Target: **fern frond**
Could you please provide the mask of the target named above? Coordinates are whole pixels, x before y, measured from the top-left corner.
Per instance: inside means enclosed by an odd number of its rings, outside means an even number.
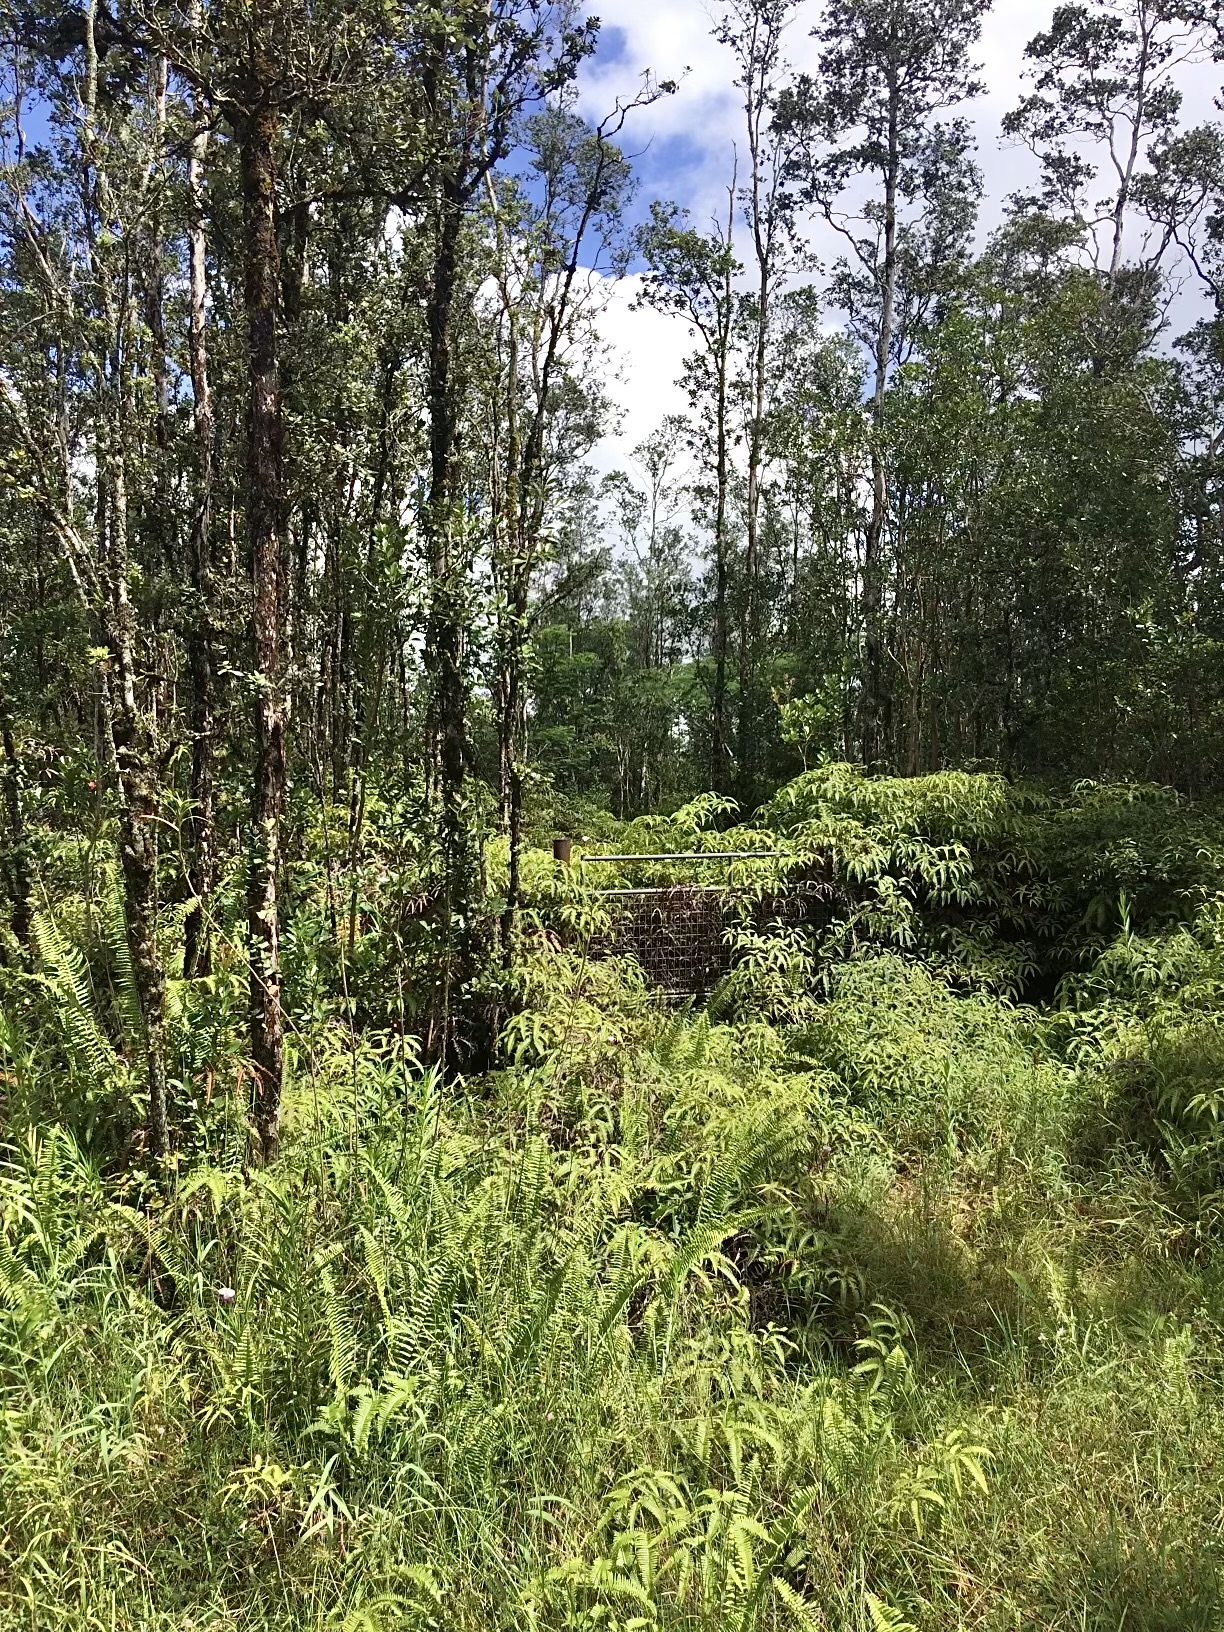
[[[19,1262],[5,1234],[0,1233],[0,1307],[15,1312],[22,1307],[26,1299],[38,1287],[37,1279],[29,1269]]]
[[[726,1217],[732,1208],[743,1199],[764,1174],[793,1150],[801,1136],[783,1111],[775,1111],[764,1118],[751,1123],[716,1157],[703,1190],[698,1212],[698,1225],[707,1225]]]
[[[883,1601],[872,1592],[868,1591],[865,1600],[873,1632],[918,1632],[914,1624],[904,1618],[902,1612]]]
[[[391,1316],[387,1298],[387,1272],[385,1259],[380,1245],[370,1230],[363,1226],[360,1229],[367,1272],[374,1287],[385,1323],[390,1324]]]
[[[339,1293],[329,1266],[323,1266],[319,1273],[323,1296],[323,1307],[329,1335],[329,1376],[337,1395],[344,1393],[349,1386],[356,1369],[356,1333],[350,1313]]]
[[[118,1057],[100,1021],[96,996],[84,956],[79,948],[68,941],[50,910],[39,910],[32,917],[32,933],[47,983],[56,998],[57,1013],[73,1063],[80,1074],[99,1088],[109,1083],[119,1069]]]
[[[825,1626],[825,1620],[818,1608],[807,1600],[784,1580],[775,1575],[772,1579],[773,1591],[795,1624],[809,1632]]]

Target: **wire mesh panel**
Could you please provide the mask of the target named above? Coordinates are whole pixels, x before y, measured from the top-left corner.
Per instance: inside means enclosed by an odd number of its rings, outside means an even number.
[[[651,889],[610,901],[613,928],[592,949],[594,956],[632,956],[651,982],[675,999],[707,995],[732,967],[731,948],[725,934],[728,913],[721,892],[704,887],[680,885]]]
[[[763,931],[772,925],[790,926],[818,920],[831,892],[826,880],[810,877],[765,890],[734,878],[734,863],[766,858],[778,862],[775,852],[700,852],[692,854],[590,857],[584,861],[638,866],[659,863],[692,865],[727,864],[728,882],[716,885],[694,881],[595,890],[610,910],[611,928],[592,945],[592,955],[634,957],[648,979],[673,1001],[707,997],[732,969],[736,959],[735,928]]]

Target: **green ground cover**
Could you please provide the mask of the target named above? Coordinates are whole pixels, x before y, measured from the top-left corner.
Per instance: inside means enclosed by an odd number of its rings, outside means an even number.
[[[1058,801],[977,776],[880,783],[828,768],[792,783],[753,824],[770,878],[823,866],[833,892],[818,925],[742,932],[744,960],[708,1005],[665,1011],[630,964],[588,956],[608,904],[533,852],[523,945],[497,1070],[446,1086],[419,1064],[410,1027],[392,1024],[413,972],[393,923],[398,880],[371,883],[342,1001],[328,975],[325,897],[303,872],[291,940],[295,1034],[283,1157],[268,1170],[246,1168],[236,972],[174,987],[181,1158],[158,1188],[140,1152],[121,936],[68,885],[39,918],[40,970],[4,976],[4,1133],[0,1179],[0,1625],[69,1629],[586,1629],[911,1628],[1206,1629],[1224,1625],[1220,1463],[1224,1440],[1224,1261],[1218,1248],[1224,1164],[1224,908],[1216,818],[1157,790],[1087,788]],[[709,803],[616,834],[629,850],[727,845]]]

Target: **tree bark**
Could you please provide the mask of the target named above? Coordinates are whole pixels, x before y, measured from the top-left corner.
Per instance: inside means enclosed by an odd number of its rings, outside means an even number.
[[[887,164],[884,207],[884,255],[881,277],[881,307],[875,347],[871,453],[872,505],[864,542],[863,567],[863,610],[864,646],[859,715],[861,755],[867,767],[879,758],[883,644],[881,634],[883,595],[882,545],[888,505],[887,469],[883,444],[884,415],[888,372],[894,329],[897,270],[897,195],[900,173],[899,94],[894,80],[890,84]]]
[[[744,594],[740,624],[739,679],[739,709],[737,741],[738,782],[743,803],[751,804],[755,784],[753,698],[755,679],[755,635],[760,546],[760,518],[764,458],[767,348],[770,317],[771,246],[763,242],[757,227],[758,300],[753,361],[752,406],[748,431],[745,568]],[[753,201],[760,192],[759,161],[753,151]],[[754,202],[754,215],[758,216],[760,205]]]
[[[439,904],[443,954],[434,1044],[446,1070],[457,1071],[468,1041],[459,1035],[464,994],[475,969],[477,944],[472,918],[474,854],[466,803],[466,698],[463,671],[463,604],[454,535],[457,522],[457,387],[454,368],[454,311],[464,201],[443,184],[440,192],[428,312],[428,375],[430,482],[423,518],[427,544],[430,594],[424,656],[430,685],[429,752],[438,799],[442,855],[442,892]]]
[[[283,435],[276,327],[279,272],[275,198],[276,111],[266,99],[246,113],[239,123],[247,332],[247,385],[246,522],[253,591],[253,641],[256,673],[254,819],[247,899],[250,946],[250,1037],[253,1077],[253,1118],[259,1158],[270,1163],[278,1153],[284,1050],[280,988],[278,870],[281,822],[286,788],[284,707],[282,693],[281,491]]]
[[[111,742],[120,798],[119,837],[124,889],[125,927],[145,1037],[149,1149],[155,1160],[163,1160],[169,1152],[170,1138],[164,1051],[165,978],[156,939],[158,896],[158,791],[148,725],[139,704],[134,645],[134,618],[128,594],[129,555],[126,474],[122,434],[123,405],[115,404],[109,428],[105,475],[110,492],[106,526],[99,540],[102,576],[108,598],[104,619],[112,672],[103,693],[108,738]]]
[[[740,628],[737,776],[741,799],[746,805],[754,801],[756,790],[755,655],[761,519],[766,454],[767,374],[773,291],[777,276],[781,201],[776,148],[769,158],[767,127],[776,88],[774,78],[779,37],[784,23],[783,12],[753,8],[750,38],[744,45],[742,62],[749,157],[750,226],[757,277],[757,297],[751,371],[751,403],[747,433],[747,469],[745,579]]]
[[[29,858],[20,793],[20,758],[12,713],[7,698],[0,697],[0,742],[4,755],[3,778],[3,804],[8,831],[7,862],[4,870],[11,904],[11,930],[22,949],[29,948],[30,918],[29,897],[31,885]]]
[[[206,317],[207,280],[204,217],[204,164],[208,140],[207,128],[198,112],[188,163],[189,209],[189,362],[193,396],[193,425],[196,453],[196,483],[189,544],[191,582],[194,602],[187,635],[188,660],[192,687],[191,817],[189,823],[189,884],[194,902],[184,923],[184,977],[211,973],[210,905],[215,878],[216,852],[214,801],[214,758],[215,702],[212,651],[211,507],[213,478],[214,417],[207,362]]]
[[[714,678],[711,701],[711,784],[715,791],[726,794],[729,788],[727,701],[727,667],[729,643],[727,506],[729,481],[728,376],[733,300],[731,246],[734,228],[735,189],[734,176],[728,191],[727,245],[717,331],[716,380],[715,518],[714,523],[715,565],[715,595],[713,613]]]
[[[521,896],[521,860],[523,829],[523,763],[526,751],[526,724],[523,691],[523,632],[528,616],[526,570],[516,569],[510,612],[512,626],[504,680],[505,736],[507,747],[505,770],[507,823],[509,850],[507,895],[501,930],[504,963],[508,968],[512,965],[515,923]]]
[[[151,1155],[160,1162],[169,1154],[169,1121],[164,1053],[165,979],[157,942],[159,801],[154,746],[147,712],[141,708],[135,653],[135,618],[129,595],[130,562],[126,435],[135,418],[130,353],[132,330],[131,291],[115,277],[97,226],[113,219],[109,176],[100,159],[94,123],[98,101],[99,58],[96,39],[97,3],[92,0],[86,15],[82,142],[84,195],[91,264],[100,291],[106,346],[98,367],[98,526],[94,610],[109,656],[102,673],[103,733],[118,785],[120,858],[124,884],[124,922],[142,1024],[149,1103],[147,1129]]]
[[[1130,138],[1124,159],[1121,163],[1113,153],[1113,161],[1118,174],[1119,185],[1112,214],[1111,252],[1107,279],[1110,289],[1115,288],[1121,268],[1126,211],[1132,194],[1135,170],[1139,160],[1145,114],[1148,106],[1148,78],[1156,19],[1141,5],[1137,15],[1140,43],[1140,51],[1137,69],[1135,108]]]
[[[509,969],[513,964],[515,926],[521,891],[521,847],[523,786],[521,755],[526,745],[521,741],[523,633],[527,610],[525,540],[521,537],[523,454],[519,405],[520,337],[518,300],[508,281],[509,242],[492,179],[485,178],[499,256],[499,291],[506,324],[507,337],[504,452],[502,469],[497,468],[496,436],[494,442],[495,526],[502,560],[494,565],[501,568],[504,621],[499,633],[499,670],[497,680],[499,787],[500,816],[509,841],[507,892],[500,925],[503,965]]]

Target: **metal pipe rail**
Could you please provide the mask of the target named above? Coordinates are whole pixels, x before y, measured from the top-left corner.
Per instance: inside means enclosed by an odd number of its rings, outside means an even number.
[[[593,892],[601,897],[611,897],[645,895],[674,895],[686,896],[697,893],[726,894],[727,885],[687,884],[681,883],[631,887],[616,887],[603,889]]]
[[[720,863],[726,866],[726,881],[723,885],[672,880],[662,884],[597,889],[594,893],[603,898],[644,895],[682,895],[698,893],[724,894],[730,889],[742,888],[749,880],[743,879],[737,887],[734,870],[736,863],[760,859],[786,861],[791,859],[786,852],[758,850],[754,851],[719,851],[581,855],[578,862],[579,876],[584,878],[586,863],[615,864],[626,867],[659,863]]]
[[[788,859],[788,852],[775,850],[712,852],[639,853],[635,854],[582,854],[579,859],[580,867],[590,863],[615,863],[619,864],[686,861],[733,861],[753,859]]]

